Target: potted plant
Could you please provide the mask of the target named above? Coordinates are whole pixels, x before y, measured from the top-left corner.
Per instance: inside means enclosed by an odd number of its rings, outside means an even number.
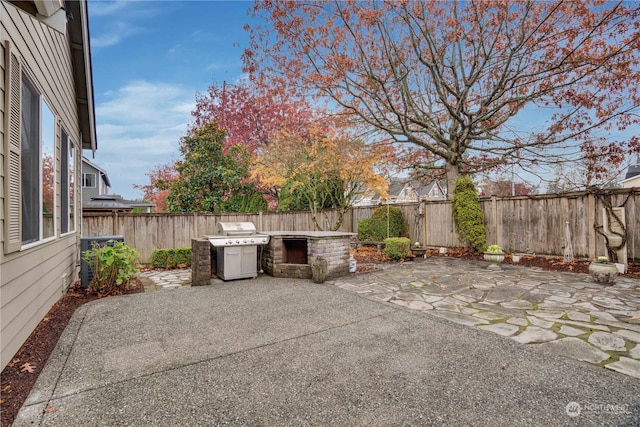
[[[424,257],[426,250],[426,248],[421,245],[420,242],[415,242],[411,250],[416,257]]]
[[[588,270],[591,276],[596,282],[610,284],[614,283],[617,276],[619,272],[617,267],[614,263],[610,263],[607,257],[601,256],[594,261],[590,263]]]
[[[499,245],[495,244],[489,246],[484,253],[484,259],[491,262],[496,263],[501,263],[504,259],[505,255],[502,249]]]
[[[312,275],[312,279],[314,283],[322,283],[326,280],[328,272],[328,262],[323,256],[323,254],[319,253],[315,255],[315,256],[311,264]]]

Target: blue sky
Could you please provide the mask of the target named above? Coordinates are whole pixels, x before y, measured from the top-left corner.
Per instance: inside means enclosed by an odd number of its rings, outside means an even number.
[[[106,170],[112,184],[110,194],[119,194],[128,199],[141,199],[142,191],[132,188],[134,184],[149,184],[149,178],[145,175],[156,166],[180,159],[178,145],[190,122],[197,92],[205,93],[211,83],[236,82],[243,77],[241,55],[249,40],[248,33],[242,28],[246,24],[260,24],[247,12],[253,1],[194,0],[190,1],[148,0],[88,0],[98,144],[98,150],[92,160],[90,151],[84,153],[94,163]],[[531,108],[523,113],[521,119],[510,124],[522,129],[540,125],[546,119],[539,109]],[[540,184],[535,176],[526,174],[521,177],[533,184]]]
[[[94,159],[89,151],[84,153],[91,161],[106,170],[112,185],[110,194],[119,194],[128,199],[141,199],[141,191],[133,188],[133,184],[149,184],[146,174],[155,166],[179,159],[179,138],[185,134],[195,102],[195,92],[205,93],[209,84],[238,81],[242,76],[241,54],[248,41],[248,33],[242,28],[245,24],[255,22],[246,10],[254,3],[246,1],[146,1],[140,0],[118,1],[89,0],[88,4],[98,145]]]

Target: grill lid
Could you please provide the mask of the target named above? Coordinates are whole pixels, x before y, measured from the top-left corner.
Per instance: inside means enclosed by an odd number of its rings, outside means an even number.
[[[217,234],[224,236],[248,236],[252,235],[256,233],[256,229],[255,225],[251,222],[218,222],[217,227]]]

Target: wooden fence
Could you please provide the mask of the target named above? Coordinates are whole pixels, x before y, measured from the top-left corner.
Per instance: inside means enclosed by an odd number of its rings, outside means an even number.
[[[527,252],[539,254],[563,255],[565,230],[568,224],[574,256],[592,258],[606,254],[604,238],[595,231],[594,225],[602,227],[604,202],[610,202],[612,206],[624,206],[626,217],[628,259],[640,259],[640,188],[614,190],[599,195],[585,192],[556,195],[544,195],[501,198],[482,198],[481,202],[489,244],[497,243],[509,252]],[[157,248],[169,248],[190,247],[192,238],[216,233],[217,221],[227,222],[246,221],[253,222],[259,231],[297,231],[314,230],[310,212],[284,212],[279,213],[233,214],[170,214],[166,213],[132,214],[113,213],[105,214],[84,214],[83,219],[83,236],[123,235],[127,244],[137,249],[142,262],[149,263],[151,252]],[[403,212],[408,224],[408,235],[412,242],[419,241],[428,246],[437,247],[463,247],[455,231],[449,201],[437,201],[397,205]],[[356,207],[347,213],[339,231],[356,232],[358,221],[370,217],[375,207]],[[336,211],[325,211],[330,222],[338,218]]]

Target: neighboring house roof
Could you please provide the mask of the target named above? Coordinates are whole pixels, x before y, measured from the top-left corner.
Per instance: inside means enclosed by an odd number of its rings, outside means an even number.
[[[353,199],[353,206],[364,206],[373,204],[373,198],[376,193],[374,191],[367,189],[361,182],[357,186],[357,192]]]
[[[90,188],[83,188],[83,201],[82,206],[83,212],[129,212],[136,208],[141,208],[148,212],[156,205],[150,203],[123,199],[121,195],[114,195],[95,193],[100,189]],[[106,187],[112,187],[106,171],[83,156],[82,159],[82,173],[96,173],[100,175],[100,178]]]
[[[636,164],[636,165],[630,165],[625,176],[625,180],[632,178],[636,176],[640,175],[640,164]]]
[[[85,163],[95,169],[100,173],[100,176],[104,183],[107,187],[111,187],[111,184],[106,171],[102,168],[96,165],[83,156],[82,159],[83,163]]]
[[[83,211],[129,211],[133,208],[131,206],[120,201],[114,196],[110,195],[101,195],[90,198],[92,199],[82,205]]]
[[[446,181],[440,181],[434,180],[425,185],[418,186],[417,189],[418,195],[421,197],[425,197],[429,196],[432,192],[436,192],[444,198],[446,198]]]
[[[407,185],[403,182],[395,180],[392,180],[389,186],[389,188],[388,195],[390,199],[394,198],[398,198]]]
[[[440,182],[436,180],[430,182],[426,184],[416,180],[395,180],[391,182],[389,193],[390,199],[403,199],[420,200],[429,197],[434,190],[444,199],[446,195],[446,187]]]
[[[83,212],[129,212],[135,208],[143,208],[150,209],[156,206],[153,204],[144,202],[127,200],[118,195],[101,195],[92,197],[90,201],[83,203]]]
[[[640,155],[639,155],[635,165],[630,165],[624,178],[621,182],[623,187],[627,188],[636,187],[640,186]]]
[[[391,180],[387,193],[387,200],[395,200],[398,196],[404,187],[404,184],[397,180]],[[383,197],[377,193],[372,195],[371,200],[378,203],[382,201]]]
[[[435,180],[425,184],[416,180],[397,180],[391,180],[389,187],[387,200],[391,203],[414,202],[421,200],[437,200],[446,198],[446,186],[444,182]],[[354,204],[357,205],[376,204],[382,202],[382,198],[377,194],[366,194],[358,198]]]

